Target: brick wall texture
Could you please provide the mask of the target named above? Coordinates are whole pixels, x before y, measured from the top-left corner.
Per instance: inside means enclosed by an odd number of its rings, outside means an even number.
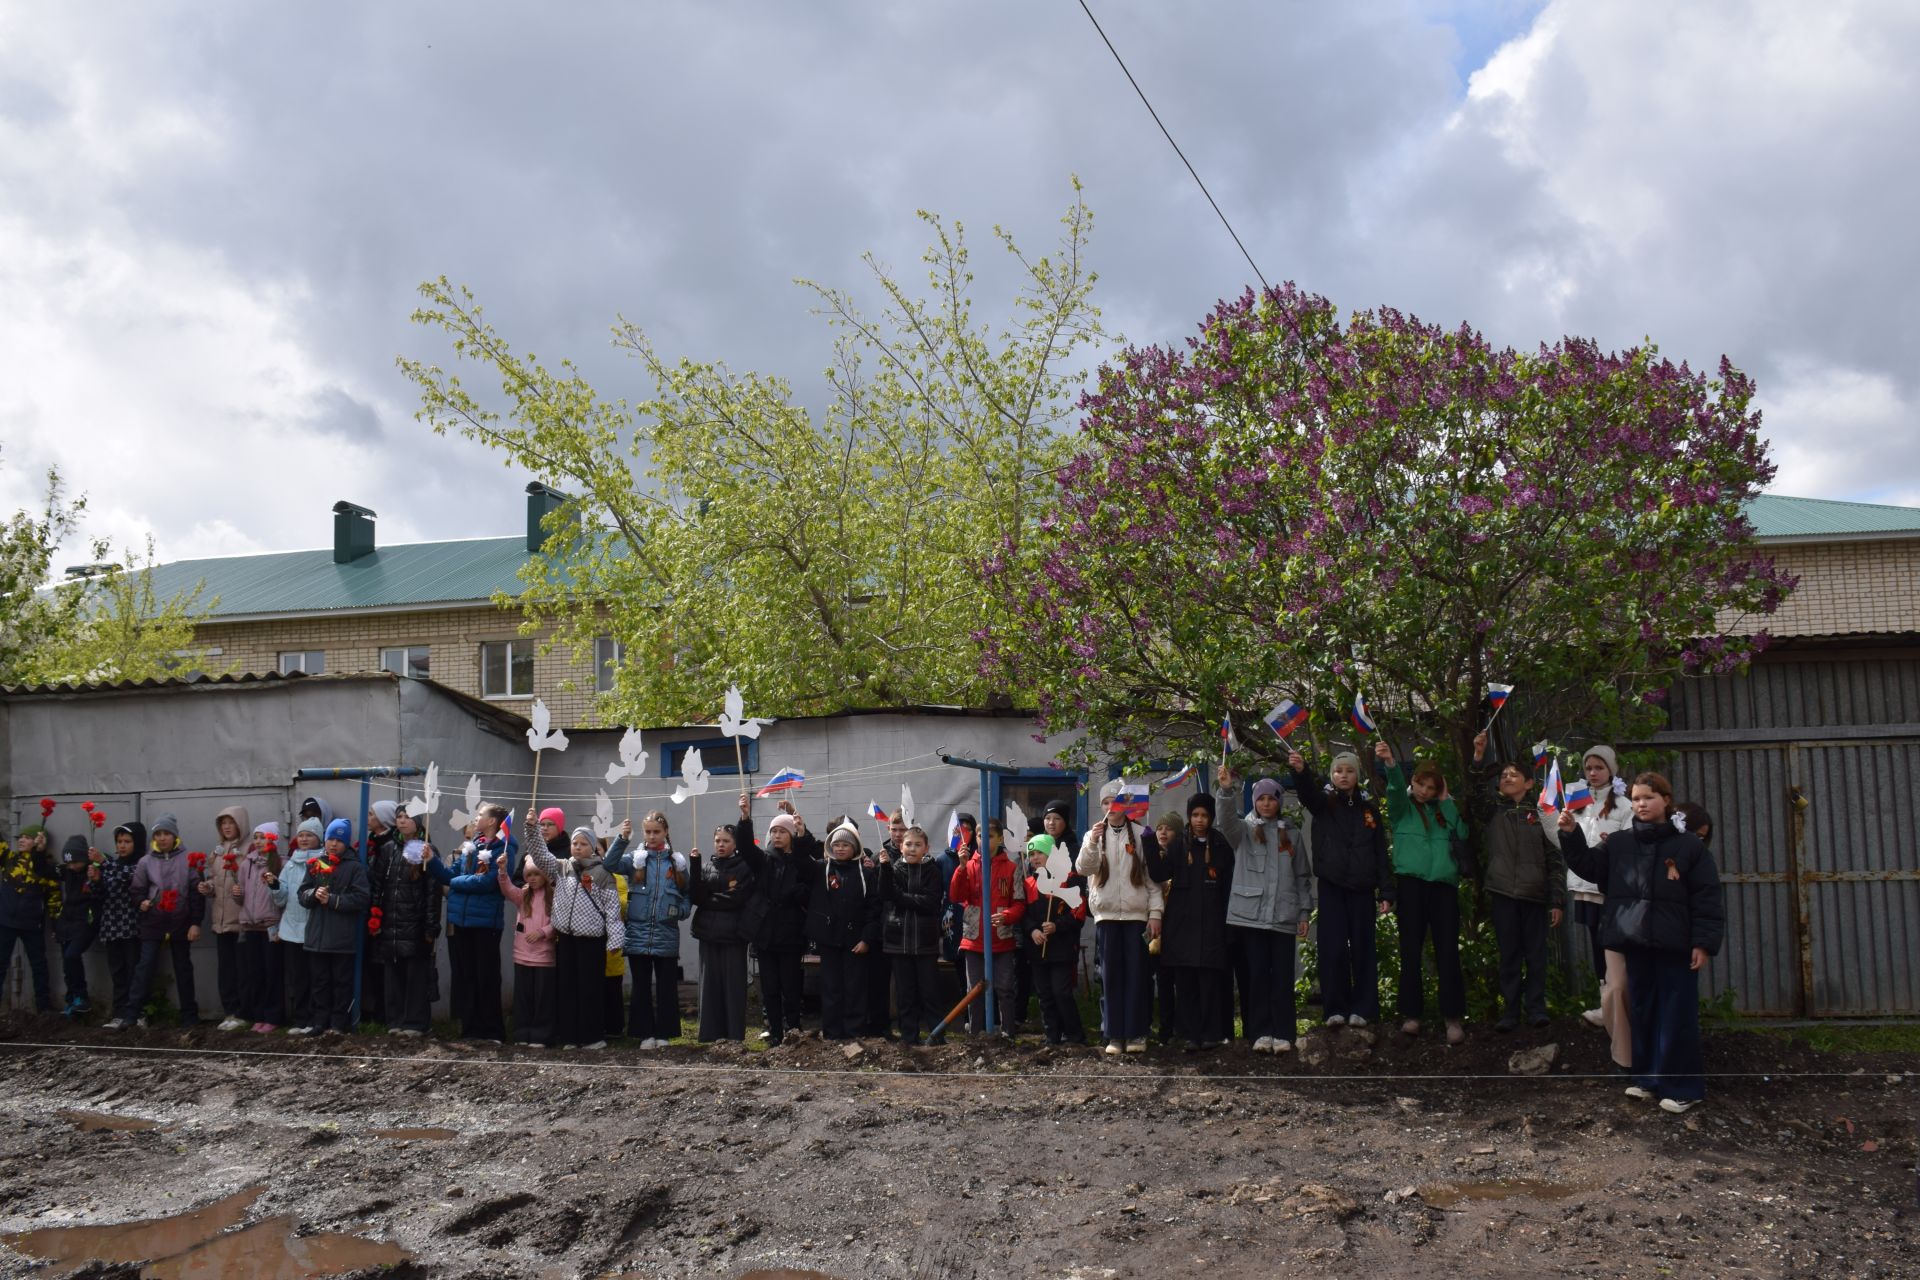
[[[1799,577],[1799,585],[1772,618],[1721,619],[1722,628],[1738,635],[1765,629],[1777,637],[1920,632],[1920,538],[1899,540],[1772,545],[1768,549],[1782,569]]]

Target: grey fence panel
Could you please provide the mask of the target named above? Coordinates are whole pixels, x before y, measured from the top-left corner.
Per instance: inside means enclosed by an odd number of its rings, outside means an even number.
[[[1809,994],[1810,1013],[1839,1015],[1898,1014],[1920,1011],[1920,887],[1920,838],[1916,837],[1915,783],[1920,780],[1920,743],[1904,741],[1838,745],[1812,745],[1801,749],[1808,801],[1804,856],[1810,934],[1813,941],[1813,989]]]

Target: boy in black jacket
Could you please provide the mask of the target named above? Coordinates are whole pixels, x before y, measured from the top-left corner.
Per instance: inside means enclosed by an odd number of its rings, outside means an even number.
[[[1385,820],[1371,794],[1362,787],[1359,756],[1346,751],[1334,756],[1328,780],[1315,775],[1296,751],[1288,756],[1296,792],[1313,820],[1310,829],[1313,873],[1318,886],[1320,971],[1326,1024],[1363,1026],[1379,1017],[1376,916],[1391,912],[1396,886],[1390,869]]]
[[[61,949],[66,991],[65,1015],[71,1018],[86,1014],[90,1009],[84,958],[97,933],[99,906],[104,896],[100,870],[89,864],[89,842],[85,836],[75,835],[67,838],[63,847],[60,881],[60,913],[54,924],[55,937]]]
[[[811,888],[818,876],[819,840],[810,834],[788,800],[780,802],[781,813],[770,822],[767,849],[755,840],[749,802],[743,803],[741,820],[734,825],[737,843],[755,876],[755,895],[747,910],[746,928],[758,969],[767,1040],[778,1045],[789,1030],[800,1031],[803,1025],[803,979],[802,958],[807,947],[806,914]]]
[[[818,947],[821,957],[822,1035],[829,1040],[853,1039],[865,1020],[866,976],[863,958],[880,946],[880,894],[874,873],[863,865],[859,831],[848,821],[832,830],[828,842],[829,856],[814,875],[806,917],[808,938]]]
[[[939,866],[927,858],[929,840],[924,830],[916,826],[906,828],[899,841],[899,856],[881,865],[881,885],[884,908],[882,940],[885,953],[890,958],[902,1043],[918,1045],[923,1030],[930,1033],[941,1021],[936,965],[940,949],[945,894]],[[929,1043],[944,1043],[943,1036],[931,1039]]]
[[[1052,1045],[1085,1043],[1085,1032],[1073,991],[1086,908],[1086,879],[1073,871],[1071,860],[1064,851],[1057,852],[1052,836],[1036,835],[1028,840],[1028,907],[1022,924],[1021,951],[1027,956],[1039,999],[1047,1042]],[[1070,908],[1059,897],[1041,893],[1041,885],[1052,881],[1047,869],[1050,860],[1055,862],[1053,872],[1061,889],[1079,889],[1079,903]]]

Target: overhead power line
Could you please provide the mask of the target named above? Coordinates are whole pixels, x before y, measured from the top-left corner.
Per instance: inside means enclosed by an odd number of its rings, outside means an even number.
[[[1077,1],[1165,138],[1188,171],[1265,290],[1271,287],[1227,217],[1190,161],[1176,142],[1119,53],[1100,25],[1086,0]]]

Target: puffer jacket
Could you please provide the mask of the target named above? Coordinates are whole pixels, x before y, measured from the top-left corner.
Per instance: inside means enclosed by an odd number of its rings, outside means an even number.
[[[250,849],[240,861],[239,878],[242,894],[239,909],[240,929],[244,932],[276,929],[282,913],[274,903],[270,887],[265,883],[264,876],[269,867],[269,859],[265,853]],[[257,834],[271,834],[278,839],[278,823],[266,823],[255,829]]]
[[[1575,813],[1575,820],[1590,846],[1600,846],[1613,832],[1630,830],[1633,822],[1632,805],[1625,797],[1615,794],[1609,789],[1605,795],[1596,797],[1595,803]],[[1567,879],[1568,890],[1577,895],[1585,894],[1591,899],[1603,898],[1602,890],[1597,884],[1578,875],[1569,868]],[[1611,811],[1603,813],[1602,809],[1610,799],[1612,803]]]
[[[634,850],[623,837],[616,839],[604,864],[609,872],[629,877],[623,948],[628,955],[677,956],[681,950],[680,922],[690,914],[690,898],[686,888],[688,869],[686,857],[669,849],[658,851]],[[678,872],[678,882],[670,872]]]
[[[1363,789],[1341,792],[1309,768],[1293,775],[1296,792],[1313,820],[1309,834],[1312,853],[1312,874],[1319,879],[1349,891],[1374,891],[1381,900],[1392,901],[1395,891],[1386,837],[1386,826],[1371,795]]]
[[[517,865],[519,848],[518,841],[503,841],[497,837],[487,842],[476,842],[473,848],[455,856],[447,864],[433,858],[426,863],[428,873],[447,889],[446,919],[450,928],[497,929],[504,927],[505,901],[499,890],[495,872],[496,860],[504,857],[511,877]],[[491,856],[483,863],[480,855],[483,850]]]
[[[150,901],[150,908],[139,916],[138,935],[143,941],[158,941],[177,934],[184,937],[189,928],[200,925],[204,920],[206,900],[197,890],[198,876],[191,868],[188,853],[177,847],[165,855],[153,850],[141,858],[133,873],[131,889],[136,909],[141,901]],[[162,901],[168,893],[174,894],[174,911],[163,910]]]
[[[1451,797],[1424,804],[1410,797],[1411,770],[1399,763],[1388,772],[1386,790],[1388,824],[1392,833],[1392,865],[1396,874],[1432,883],[1458,884],[1462,874],[1458,852],[1465,847],[1468,827]]]
[[[1283,814],[1268,821],[1250,812],[1243,818],[1225,812],[1218,820],[1218,831],[1232,843],[1234,851],[1231,891],[1225,920],[1227,926],[1293,933],[1313,909],[1313,887],[1309,853],[1303,836]]]
[[[871,950],[877,950],[881,941],[881,902],[876,870],[867,868],[858,857],[838,861],[830,857],[819,864],[809,898],[806,925],[808,939],[823,949],[848,950],[864,941]]]
[[[99,910],[104,893],[101,882],[92,878],[89,863],[68,864],[63,858],[59,876],[61,910],[54,922],[54,937],[63,946],[89,946],[96,935]],[[85,838],[73,837],[80,840],[80,853],[85,853]]]
[[[1160,884],[1143,874],[1152,856],[1157,854],[1157,837],[1137,822],[1115,829],[1103,820],[1086,833],[1075,862],[1075,870],[1086,878],[1089,885],[1089,907],[1095,921],[1145,921],[1162,919],[1164,900]],[[1138,887],[1132,883],[1131,868],[1137,860],[1146,882]],[[1102,884],[1101,870],[1104,863],[1107,873]]]
[[[555,885],[550,917],[557,934],[572,937],[591,937],[603,942],[605,951],[623,951],[626,930],[621,916],[622,906],[612,873],[597,858],[583,863],[575,858],[556,859],[537,826],[528,832],[525,846],[529,858]]]
[[[298,897],[305,880],[308,861],[319,853],[319,849],[304,849],[296,846],[290,849],[276,878],[278,882],[269,889],[273,905],[280,910],[279,941],[304,947],[307,934],[310,912]]]
[[[413,959],[430,955],[439,932],[443,888],[426,869],[426,864],[415,865],[396,853],[383,859],[377,876],[369,869],[372,905],[381,908],[381,930],[372,936],[374,954],[382,961]]]
[[[59,892],[60,869],[50,850],[28,852],[18,847],[0,845],[0,926],[28,932],[45,929],[50,902]]]
[[[881,866],[880,883],[883,904],[882,949],[888,955],[935,956],[941,954],[942,918],[946,897],[939,866],[930,857],[913,864],[896,857]]]
[[[310,861],[297,892],[299,901],[308,911],[305,945],[306,951],[330,954],[351,954],[357,950],[371,903],[371,892],[365,865],[350,845],[340,856],[331,874],[322,874]],[[325,903],[318,902],[317,895],[321,888],[327,889],[328,897]]]
[[[135,822],[116,827],[115,836],[125,831],[132,838],[133,854],[123,859],[109,849],[101,866],[104,895],[101,904],[97,942],[116,942],[132,940],[138,935],[139,917],[136,903],[131,895],[132,876],[147,845],[147,835],[145,825]]]
[[[805,920],[810,891],[818,877],[819,841],[812,834],[795,839],[789,851],[783,854],[762,847],[754,838],[750,822],[744,820],[735,826],[738,847],[756,874],[756,903],[750,912],[751,940],[756,954],[779,951],[805,951],[807,944]]]
[[[1554,827],[1554,818],[1544,817],[1528,796],[1512,802],[1491,789],[1491,776],[1483,786],[1475,808],[1481,830],[1481,862],[1483,883],[1488,892],[1516,900],[1559,906],[1567,895],[1566,865]]]
[[[203,881],[207,903],[206,918],[212,933],[233,934],[240,932],[241,901],[231,892],[239,882],[240,861],[249,847],[253,830],[248,810],[243,806],[228,806],[216,814],[215,827],[217,832],[220,818],[232,819],[239,836],[233,841],[220,840],[212,847]],[[229,854],[233,865],[228,865]]]
[[[1717,867],[1705,844],[1692,834],[1679,831],[1668,821],[1649,823],[1633,820],[1630,830],[1613,832],[1597,847],[1578,829],[1559,833],[1560,846],[1569,864],[1605,891],[1600,928],[1602,945],[1613,950],[1642,949],[1685,953],[1696,947],[1711,955],[1717,954],[1725,936],[1725,910]]]
[[[1027,880],[1029,903],[1020,931],[1020,946],[1031,964],[1071,964],[1077,961],[1087,909],[1084,878],[1076,873],[1066,877],[1062,887],[1079,888],[1082,894],[1080,905],[1072,908],[1053,896],[1040,894],[1037,877],[1029,876]],[[1032,934],[1048,923],[1055,925],[1055,932],[1043,943],[1034,941]]]
[[[1232,844],[1217,827],[1197,838],[1189,828],[1148,861],[1148,874],[1166,885],[1160,963],[1165,966],[1224,970],[1228,964],[1226,921],[1236,859]]]
[[[736,852],[725,857],[694,860],[691,865],[691,898],[696,907],[690,931],[697,940],[719,943],[746,943],[751,941],[750,908],[756,896],[756,878],[752,865],[736,845]]]

